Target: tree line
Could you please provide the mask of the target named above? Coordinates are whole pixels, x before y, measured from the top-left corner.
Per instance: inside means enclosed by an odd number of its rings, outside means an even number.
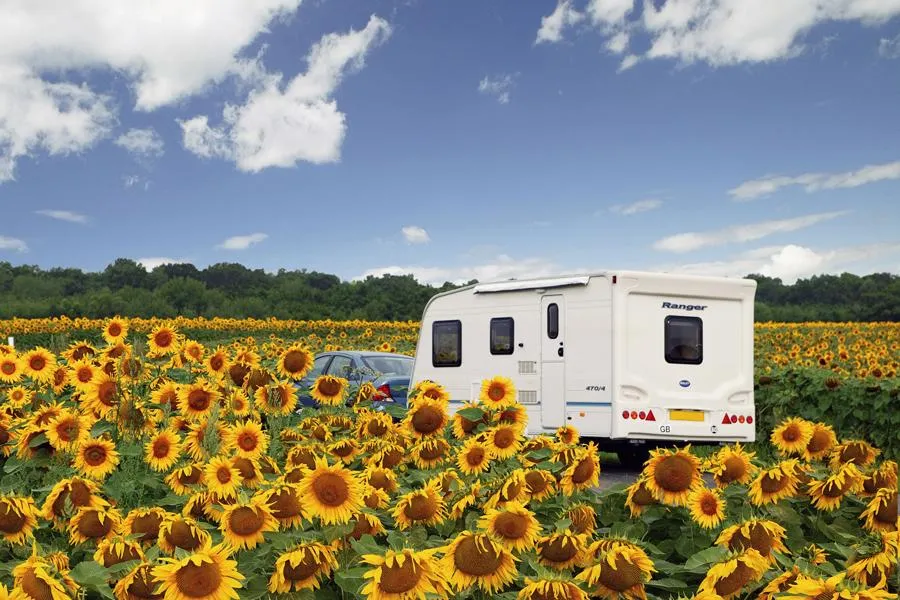
[[[261,269],[250,269],[238,263],[219,263],[200,269],[190,264],[167,264],[148,270],[131,259],[120,258],[98,273],[72,268],[41,269],[37,266],[0,262],[0,318],[34,318],[60,316],[102,318],[114,315],[145,317],[201,316],[309,319],[419,320],[429,297],[457,286],[449,282],[437,287],[418,283],[411,275],[370,277],[357,281],[343,281],[335,275],[305,270],[267,272]],[[757,321],[900,321],[900,276],[884,273],[861,276],[847,274],[814,276],[786,286],[780,279],[750,274],[758,283],[756,313]]]

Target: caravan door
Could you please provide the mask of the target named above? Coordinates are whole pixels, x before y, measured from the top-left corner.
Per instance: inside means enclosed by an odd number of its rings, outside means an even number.
[[[562,427],[565,423],[565,306],[565,299],[563,295],[543,295],[541,305],[542,318],[540,375],[541,379],[541,413],[542,427],[546,429]]]

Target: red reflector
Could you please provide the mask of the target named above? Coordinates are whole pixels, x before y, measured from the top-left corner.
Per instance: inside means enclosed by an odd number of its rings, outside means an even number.
[[[626,410],[622,412],[622,416],[624,419],[628,419],[629,417],[629,411]]]
[[[731,423],[729,415],[726,413],[722,421],[722,424],[729,424]]]
[[[752,416],[748,416],[746,419],[746,421],[748,424],[752,424],[753,422],[753,418]]]
[[[745,416],[742,415],[738,417],[738,421],[743,424],[745,421]]]
[[[732,424],[736,423],[738,419],[736,415],[732,415],[731,418],[731,422]]]
[[[646,421],[655,421],[655,417],[652,412],[652,410],[650,410],[647,415]]]
[[[632,419],[636,419],[638,417],[638,413],[635,411],[631,411],[630,416]]]
[[[646,417],[646,413],[643,411],[642,410],[639,414],[639,418],[642,420],[644,420]]]

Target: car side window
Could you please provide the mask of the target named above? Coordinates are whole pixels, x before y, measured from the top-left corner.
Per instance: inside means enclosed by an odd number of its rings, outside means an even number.
[[[327,372],[330,375],[347,379],[351,379],[353,374],[353,360],[348,356],[340,355],[336,355],[329,366]]]
[[[314,361],[313,367],[304,379],[313,380],[323,374],[328,364],[332,357],[331,355],[318,356]]]

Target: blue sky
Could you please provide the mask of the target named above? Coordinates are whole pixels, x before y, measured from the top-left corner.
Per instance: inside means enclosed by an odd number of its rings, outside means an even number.
[[[633,268],[727,275],[761,272],[791,280],[819,272],[900,271],[900,4],[859,0],[771,2],[672,0],[645,5],[627,0],[512,1],[352,0],[195,0],[188,11],[176,0],[116,3],[12,0],[0,11],[0,167],[0,261],[101,270],[119,256],[146,262],[189,261],[200,267],[227,260],[269,270],[305,268],[335,273],[346,279],[385,272],[411,272],[424,281],[508,278],[601,268]]]

